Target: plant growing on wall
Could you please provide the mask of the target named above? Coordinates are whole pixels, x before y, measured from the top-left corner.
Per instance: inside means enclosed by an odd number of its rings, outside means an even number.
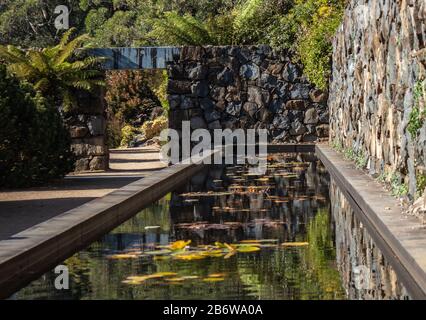
[[[27,81],[33,85],[34,89],[42,93],[45,97],[52,98],[55,103],[62,104],[66,112],[76,105],[75,94],[75,90],[80,90],[91,91],[96,87],[104,85],[103,76],[102,72],[98,70],[97,66],[104,60],[98,57],[80,57],[78,50],[82,48],[84,44],[88,39],[88,35],[83,35],[70,40],[75,29],[71,29],[65,33],[58,45],[40,50],[36,49],[23,50],[11,45],[7,46],[0,46],[0,58],[4,60],[8,65],[8,71],[13,74],[21,80]]]
[[[423,125],[426,119],[426,111],[422,105],[424,104],[426,93],[426,80],[421,81],[417,81],[414,90],[413,95],[414,101],[414,105],[410,114],[409,121],[407,127],[408,132],[410,133],[412,138],[416,138],[419,130]]]

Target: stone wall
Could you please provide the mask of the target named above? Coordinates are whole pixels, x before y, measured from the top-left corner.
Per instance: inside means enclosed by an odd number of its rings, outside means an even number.
[[[416,185],[425,174],[424,168],[426,163],[426,125],[422,118],[423,125],[413,137],[408,129],[413,121],[412,111],[417,107],[421,111],[424,107],[426,84],[425,80],[426,50],[426,2],[418,0],[350,0],[343,21],[334,40],[333,65],[329,99],[330,117],[330,139],[332,143],[354,150],[361,156],[368,159],[367,166],[371,174],[401,177],[400,183],[404,183],[408,186],[411,197],[416,194]],[[414,94],[416,88],[423,88],[423,94]]]
[[[270,142],[311,142],[328,137],[328,112],[326,104],[327,95],[310,84],[303,75],[301,67],[293,62],[285,51],[276,52],[267,46],[245,46],[241,47],[229,46],[218,47],[208,46],[204,47],[182,47],[179,56],[168,67],[169,81],[168,90],[170,106],[170,128],[180,129],[182,121],[190,121],[192,129],[204,128],[209,129],[267,129]]]
[[[64,116],[65,123],[69,129],[72,140],[72,149],[77,159],[75,167],[75,172],[104,170],[108,169],[109,154],[105,139],[106,121],[105,113],[104,94],[102,89],[91,94],[80,92],[77,95],[78,107],[73,110],[73,112]]]

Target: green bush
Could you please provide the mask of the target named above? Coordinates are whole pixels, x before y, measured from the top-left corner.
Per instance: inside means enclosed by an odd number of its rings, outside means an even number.
[[[5,67],[0,64],[0,187],[22,187],[41,184],[52,179],[63,177],[67,173],[73,170],[74,159],[70,147],[70,139],[68,131],[64,127],[60,115],[56,109],[49,104],[47,100],[36,94],[29,85],[22,84],[14,78],[7,75]]]
[[[165,116],[160,116],[152,121],[148,121],[143,124],[141,130],[144,135],[145,139],[149,140],[160,135],[161,131],[167,129],[168,127],[168,118]]]

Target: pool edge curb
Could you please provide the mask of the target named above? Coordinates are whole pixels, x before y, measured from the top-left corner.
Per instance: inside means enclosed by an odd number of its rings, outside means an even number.
[[[133,216],[140,210],[156,200],[189,178],[204,167],[203,159],[212,157],[221,149],[217,149],[209,152],[196,163],[180,163],[163,169],[137,180],[102,197],[94,200],[72,209],[14,235],[9,239],[0,241],[0,299],[6,299],[21,287],[26,285],[37,275],[41,275],[45,269],[54,266],[99,237]]]
[[[422,249],[426,255],[426,233],[421,238],[412,240],[413,236],[419,236],[419,231],[414,227],[421,224],[415,217],[408,217],[404,216],[396,198],[391,196],[371,177],[359,169],[356,169],[353,163],[346,160],[329,146],[325,144],[316,144],[316,154],[332,176],[350,204],[356,215],[367,228],[371,237],[395,270],[398,276],[414,299],[426,299],[426,261],[421,262],[415,250]],[[378,202],[386,202],[386,206],[380,210]],[[417,239],[417,243],[411,243]],[[417,248],[420,244],[425,245]]]

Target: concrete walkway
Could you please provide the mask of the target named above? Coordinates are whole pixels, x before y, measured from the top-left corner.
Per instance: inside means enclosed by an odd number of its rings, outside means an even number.
[[[52,183],[45,187],[0,191],[0,240],[4,240],[15,234],[92,200],[106,195],[115,190],[165,167],[159,160],[159,147],[142,147],[144,148],[122,149],[110,150],[110,170],[103,172],[72,174],[57,182]]]

